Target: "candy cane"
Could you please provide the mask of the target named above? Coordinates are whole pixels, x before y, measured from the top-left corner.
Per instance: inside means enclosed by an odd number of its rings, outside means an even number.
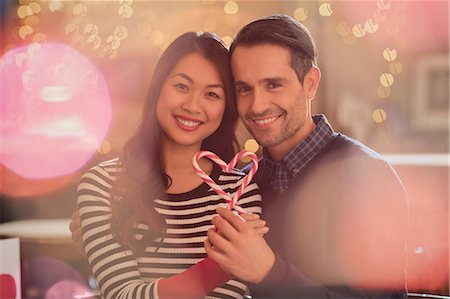
[[[245,189],[250,183],[256,172],[258,168],[258,160],[257,156],[253,152],[244,150],[235,155],[232,160],[228,164],[221,159],[215,154],[209,151],[200,151],[194,155],[193,160],[193,166],[196,173],[206,183],[219,195],[228,203],[227,205],[230,210],[234,209],[241,213],[246,213],[245,210],[240,207],[237,202],[243,193]],[[228,194],[207,175],[199,166],[198,162],[203,156],[211,160],[215,163],[219,165],[221,169],[227,172],[231,172],[241,158],[246,157],[244,156],[249,156],[252,160],[252,167],[250,171],[247,176],[245,176],[241,184],[238,189],[235,193],[233,198]]]

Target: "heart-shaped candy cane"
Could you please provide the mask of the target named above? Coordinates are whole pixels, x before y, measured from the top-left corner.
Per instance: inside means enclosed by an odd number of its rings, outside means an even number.
[[[214,191],[227,201],[229,209],[234,209],[240,213],[247,213],[236,203],[244,191],[251,181],[258,168],[258,159],[255,153],[248,151],[244,150],[235,155],[232,160],[228,164],[221,159],[215,154],[209,151],[200,151],[195,154],[193,158],[193,166],[196,173],[198,175],[202,178],[204,182],[208,184]],[[246,156],[249,156],[252,160],[252,167],[248,174],[244,179],[242,183],[237,190],[232,198],[203,171],[199,166],[198,161],[203,157],[207,157],[215,163],[219,165],[223,170],[227,172],[231,172],[241,158]]]

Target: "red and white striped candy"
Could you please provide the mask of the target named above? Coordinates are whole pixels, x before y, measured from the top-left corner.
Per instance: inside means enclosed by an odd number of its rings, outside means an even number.
[[[227,201],[229,209],[234,209],[241,213],[246,213],[238,204],[237,202],[240,197],[253,178],[258,168],[258,159],[255,153],[248,151],[244,150],[235,155],[232,160],[228,164],[221,159],[215,154],[209,151],[200,151],[195,154],[193,158],[193,166],[196,173],[198,175],[202,178],[204,182],[208,184],[214,191]],[[220,166],[223,170],[227,172],[231,172],[241,158],[247,156],[249,156],[252,160],[252,167],[247,176],[243,180],[237,191],[235,193],[233,199],[203,171],[199,166],[198,161],[203,157],[208,158]]]

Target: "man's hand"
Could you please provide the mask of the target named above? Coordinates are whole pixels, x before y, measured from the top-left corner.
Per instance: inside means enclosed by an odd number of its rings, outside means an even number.
[[[81,255],[85,255],[82,244],[82,232],[80,216],[78,212],[78,210],[77,210],[72,213],[71,218],[71,222],[69,226],[70,230],[72,234],[72,240],[74,245],[77,250]]]
[[[269,231],[269,227],[266,226],[266,221],[262,220],[258,214],[253,214],[249,213],[247,214],[241,214],[240,216],[256,231],[259,235],[264,236]]]
[[[208,238],[204,242],[205,249],[209,257],[219,264],[225,271],[230,273],[238,278],[247,282],[255,283],[259,283],[267,276],[275,261],[275,255],[262,236],[248,223],[243,221],[229,210],[225,208],[217,208],[217,213],[220,214],[212,219],[212,224],[216,226],[217,231],[213,228],[209,229],[207,234]]]

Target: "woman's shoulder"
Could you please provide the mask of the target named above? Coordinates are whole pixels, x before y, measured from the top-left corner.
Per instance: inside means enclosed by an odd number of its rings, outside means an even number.
[[[119,173],[123,172],[124,169],[122,164],[119,159],[120,158],[116,158],[104,161],[103,161],[90,168],[83,176],[84,177],[89,177],[93,178],[106,180],[113,181],[115,180]]]

